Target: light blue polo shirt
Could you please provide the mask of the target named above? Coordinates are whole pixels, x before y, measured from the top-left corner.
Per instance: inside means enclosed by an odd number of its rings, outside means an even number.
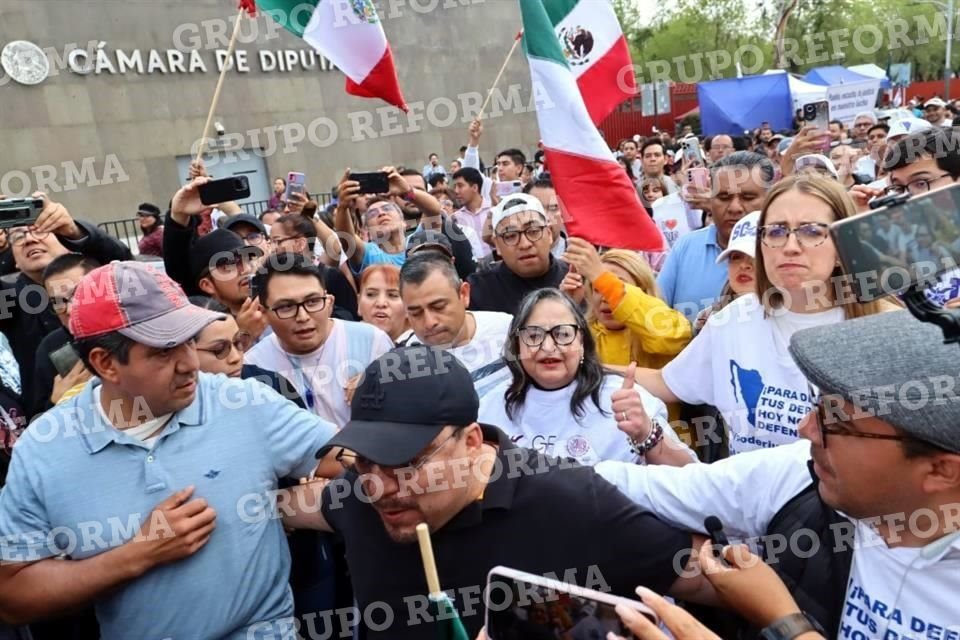
[[[290,557],[282,525],[269,502],[280,478],[309,476],[317,464],[315,453],[336,432],[333,425],[295,406],[261,382],[200,373],[194,403],[173,415],[152,448],[107,424],[93,402],[93,388],[101,382],[96,378],[76,397],[48,411],[28,427],[15,449],[5,488],[0,495],[0,559],[6,562],[34,561],[64,554],[77,561],[90,557],[131,540],[155,506],[182,488],[195,485],[194,497],[204,498],[217,512],[216,527],[207,544],[191,557],[155,568],[95,602],[103,639],[167,640],[296,638],[292,625],[293,601],[289,587]]]
[[[716,260],[722,250],[717,243],[716,227],[711,225],[705,228],[686,234],[680,238],[670,251],[657,278],[657,283],[664,299],[668,305],[681,312],[693,323],[699,311],[707,307],[719,297],[727,278],[728,272],[726,263],[716,265]]]
[[[376,244],[372,242],[366,242],[364,246],[364,256],[359,269],[353,271],[358,274],[366,268],[373,265],[382,264],[391,264],[401,268],[406,260],[406,252],[402,251],[399,253],[388,253]]]

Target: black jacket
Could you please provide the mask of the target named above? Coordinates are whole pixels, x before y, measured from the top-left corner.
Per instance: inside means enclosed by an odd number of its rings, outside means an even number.
[[[289,380],[275,371],[267,370],[251,364],[244,364],[242,368],[241,375],[241,379],[255,379],[264,384],[271,387],[281,395],[295,403],[300,409],[307,409],[300,394]]]
[[[471,287],[469,309],[473,311],[497,311],[513,315],[517,312],[524,297],[530,292],[543,288],[558,288],[569,268],[566,262],[554,259],[551,255],[549,270],[543,275],[536,278],[522,278],[513,273],[503,262],[496,263],[486,270],[476,272],[467,279]]]
[[[26,397],[32,389],[32,380],[35,369],[35,356],[37,347],[45,336],[62,326],[49,303],[48,297],[42,286],[21,273],[14,283],[0,285],[0,329],[7,337],[20,367],[22,385]],[[80,253],[103,264],[118,260],[133,260],[131,252],[124,244],[100,231],[96,226],[84,221],[75,222],[86,233],[86,237],[78,242],[59,237],[62,245],[70,251]]]
[[[59,373],[50,358],[50,354],[64,346],[72,339],[65,327],[61,326],[43,338],[36,350],[34,373],[30,389],[25,389],[24,400],[29,419],[49,409],[53,406],[50,400],[55,378]]]
[[[0,276],[8,275],[18,271],[12,253],[12,249],[8,246],[7,248],[0,252]]]

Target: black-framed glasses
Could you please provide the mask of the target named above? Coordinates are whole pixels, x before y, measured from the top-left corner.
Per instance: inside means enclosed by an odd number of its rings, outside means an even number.
[[[952,176],[948,173],[944,173],[938,176],[930,178],[919,178],[912,180],[904,185],[890,185],[884,189],[884,195],[900,195],[907,192],[913,195],[917,195],[930,192],[931,184],[940,180]]]
[[[232,340],[221,339],[206,347],[197,347],[197,351],[202,351],[213,354],[219,360],[225,360],[229,355],[233,348],[237,349],[241,354],[245,353],[252,345],[253,341],[252,337],[248,332],[241,331],[236,334]]]
[[[519,243],[521,234],[526,237],[528,241],[532,243],[540,240],[543,236],[546,226],[530,226],[521,231],[511,230],[496,235],[507,245],[515,245]]]
[[[910,436],[878,434],[859,432],[849,427],[846,418],[838,408],[831,410],[831,414],[828,418],[823,398],[811,387],[810,391],[815,408],[816,418],[820,434],[822,448],[826,449],[828,445],[828,435],[880,440],[901,441],[919,441]]]
[[[338,452],[335,458],[346,471],[355,471],[362,476],[371,473],[374,466],[378,466],[382,469],[388,471],[395,471],[401,469],[410,469],[414,472],[419,472],[445,445],[459,434],[461,430],[457,429],[442,441],[430,452],[416,457],[404,464],[394,466],[380,465],[371,461],[367,458],[342,449]]]
[[[784,224],[773,224],[760,227],[761,240],[764,245],[770,248],[781,248],[786,245],[791,234],[795,234],[799,245],[805,248],[812,248],[823,244],[829,237],[829,224],[809,222],[792,228]]]
[[[299,303],[293,302],[284,302],[269,309],[279,318],[282,319],[290,319],[297,316],[300,308],[303,308],[307,314],[314,314],[322,311],[325,307],[327,302],[328,296],[324,295],[311,297]]]
[[[253,232],[241,237],[247,245],[258,245],[262,244],[266,240],[268,240],[267,236],[259,232]]]
[[[8,241],[13,246],[19,245],[25,242],[28,235],[39,241],[46,239],[49,235],[49,232],[40,232],[32,228],[28,229],[18,229],[8,232]]]
[[[518,329],[517,334],[521,341],[526,345],[530,347],[540,347],[544,342],[548,334],[551,338],[556,346],[566,346],[572,344],[575,340],[580,330],[579,326],[575,324],[560,324],[548,329],[534,325],[525,326]]]

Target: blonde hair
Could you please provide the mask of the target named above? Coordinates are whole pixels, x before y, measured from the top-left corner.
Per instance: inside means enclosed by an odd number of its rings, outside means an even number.
[[[612,249],[607,251],[600,256],[601,263],[617,266],[629,275],[631,282],[627,283],[639,288],[649,295],[660,298],[660,291],[656,283],[656,278],[652,269],[643,257],[634,252],[621,249]],[[587,320],[589,325],[599,322],[596,309],[593,302],[593,288],[588,281],[585,286],[587,294],[588,306]],[[640,361],[639,357],[646,352],[642,348],[640,337],[631,333],[630,348],[631,361]]]
[[[780,197],[789,192],[797,192],[815,197],[829,206],[836,221],[856,215],[857,211],[852,200],[840,183],[832,179],[814,175],[796,175],[784,179],[775,185],[767,195],[762,208],[758,226],[761,230],[765,224],[770,205]],[[849,279],[838,265],[830,276],[831,284],[840,284],[834,292],[840,296],[841,305],[847,319],[862,317],[893,309],[897,306],[886,301],[875,301],[867,303],[857,303]],[[756,251],[757,259],[755,263],[756,275],[756,293],[761,300],[768,315],[784,305],[784,294],[770,280],[766,272],[763,256],[765,248],[762,242],[762,233],[758,233]]]

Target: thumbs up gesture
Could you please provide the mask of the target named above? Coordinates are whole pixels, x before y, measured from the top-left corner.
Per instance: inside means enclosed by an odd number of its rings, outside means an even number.
[[[639,390],[635,389],[636,363],[632,362],[626,370],[621,388],[615,391],[611,396],[613,415],[619,429],[635,440],[639,442],[647,438],[651,431],[651,421],[644,408]]]

